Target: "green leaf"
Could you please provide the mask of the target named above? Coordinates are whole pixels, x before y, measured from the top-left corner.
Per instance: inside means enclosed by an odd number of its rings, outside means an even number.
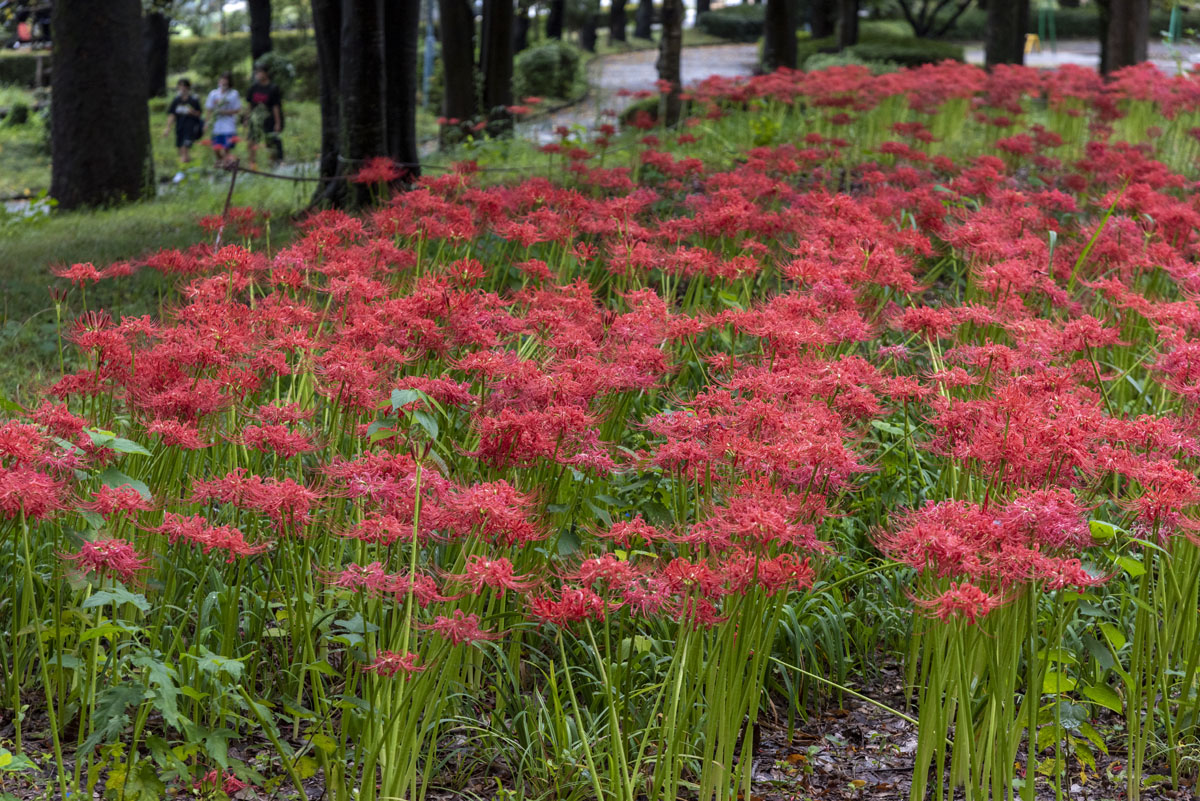
[[[37,766],[27,757],[21,754],[14,754],[0,746],[0,771],[9,772],[16,772],[30,770],[36,770]]]
[[[100,429],[83,429],[92,441],[93,445],[97,447],[103,447],[121,453],[143,455],[151,455],[150,451],[133,441],[119,437],[112,431]]]
[[[129,723],[128,708],[141,703],[145,696],[144,690],[140,685],[122,684],[105,688],[98,696],[95,711],[92,717],[95,728],[91,735],[85,740],[79,751],[80,755],[89,754],[97,745],[117,740]]]
[[[1113,559],[1120,567],[1132,577],[1136,578],[1142,576],[1145,572],[1145,568],[1140,561],[1129,556],[1118,556]]]
[[[1113,624],[1105,622],[1100,624],[1101,631],[1112,649],[1119,652],[1123,648],[1127,641],[1125,634]]]
[[[132,478],[113,467],[109,467],[98,475],[101,482],[104,486],[114,488],[128,486],[132,488],[140,494],[144,500],[150,501],[153,497],[147,484],[139,480]]]
[[[82,603],[80,608],[86,609],[113,604],[132,604],[140,611],[146,614],[150,609],[150,604],[143,595],[131,593],[123,587],[118,586],[113,588],[99,591],[93,594]]]
[[[158,776],[152,763],[148,760],[142,760],[136,764],[133,772],[127,777],[120,795],[127,801],[160,801],[166,789],[165,785]]]
[[[394,389],[391,394],[391,405],[394,410],[397,410],[412,403],[425,399],[425,394],[419,390],[413,389]]]
[[[310,778],[316,774],[319,766],[317,760],[310,756],[303,756],[296,760],[295,765],[297,773],[301,779],[306,779]]]
[[[1104,542],[1112,539],[1122,530],[1108,522],[1097,520],[1089,520],[1088,523],[1091,534],[1094,540],[1098,542]]]
[[[431,440],[436,440],[439,432],[439,426],[434,416],[425,411],[417,409],[412,412],[413,419],[426,431]]]
[[[1042,694],[1058,694],[1064,692],[1068,692],[1074,689],[1076,685],[1076,680],[1066,674],[1059,671],[1047,671],[1043,679]]]
[[[1107,708],[1117,713],[1121,713],[1123,708],[1120,696],[1111,688],[1107,685],[1101,684],[1100,685],[1086,686],[1080,691],[1086,698],[1099,705]]]
[[[182,723],[177,704],[179,693],[173,674],[175,670],[164,663],[149,656],[139,656],[132,661],[134,665],[143,669],[154,689],[152,694],[153,706],[162,714],[164,722],[176,730],[181,730]]]

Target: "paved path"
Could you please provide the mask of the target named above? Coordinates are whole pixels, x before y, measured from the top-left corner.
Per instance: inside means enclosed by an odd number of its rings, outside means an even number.
[[[584,100],[548,116],[519,126],[519,133],[540,142],[552,141],[556,138],[553,132],[556,127],[579,125],[590,127],[602,121],[601,115],[604,110],[620,111],[633,102],[634,98],[617,96],[621,89],[655,91],[657,49],[600,56],[589,63],[589,94]],[[682,54],[683,84],[696,82],[712,75],[731,77],[752,75],[757,65],[758,45],[752,43],[685,47]]]
[[[1099,41],[1081,40],[1059,41],[1056,51],[1051,51],[1048,45],[1041,51],[1029,54],[1026,58],[1026,65],[1041,68],[1054,68],[1068,64],[1073,64],[1095,69],[1099,68]],[[1186,71],[1200,61],[1200,47],[1184,43],[1174,46],[1165,45],[1161,42],[1151,41],[1149,48],[1149,60],[1166,74],[1175,74],[1180,66]],[[971,44],[966,46],[966,59],[969,63],[982,65],[984,61],[983,45]]]

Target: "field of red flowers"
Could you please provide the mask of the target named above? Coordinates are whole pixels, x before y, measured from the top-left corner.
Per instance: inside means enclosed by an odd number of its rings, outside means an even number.
[[[751,799],[819,796],[809,783],[763,783],[762,728],[801,743],[812,716],[858,698],[917,726],[895,798],[1072,798],[1118,782],[1125,798],[1158,797],[1192,786],[1200,763],[1200,239],[1195,160],[1200,151],[1200,82],[1137,67],[1104,84],[1093,72],[944,65],[875,76],[857,66],[700,84],[680,130],[655,129],[649,117],[543,148],[544,174],[515,181],[464,162],[360,216],[318,212],[289,246],[269,249],[252,209],[211,221],[227,244],[155,253],[135,262],[60,268],[71,295],[58,294],[64,373],[37,402],[7,402],[0,428],[0,781],[4,788],[142,801],[168,797],[378,799]],[[171,277],[161,316],[117,318],[87,305],[87,288],[142,269]],[[905,677],[901,700],[873,693],[887,665]]]

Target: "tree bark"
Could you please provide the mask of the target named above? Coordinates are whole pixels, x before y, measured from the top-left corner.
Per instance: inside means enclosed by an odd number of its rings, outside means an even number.
[[[344,193],[345,184],[331,181],[338,173],[338,155],[341,125],[341,106],[339,94],[341,79],[341,0],[311,0],[314,35],[318,58],[319,90],[321,117],[321,141],[320,176],[328,181],[317,189],[317,198],[337,204],[341,201],[340,194]]]
[[[646,40],[652,40],[652,27],[654,12],[654,7],[653,0],[639,0],[639,4],[635,17],[634,37]]]
[[[1099,71],[1102,75],[1106,75],[1110,72],[1109,59],[1108,34],[1110,15],[1109,0],[1096,0],[1098,15],[1098,30],[1100,50],[1099,59]]]
[[[797,65],[796,17],[794,0],[767,0],[764,18],[763,66],[766,72],[773,72],[782,67],[795,69]]]
[[[475,117],[478,110],[478,97],[476,91],[474,56],[475,48],[474,38],[475,26],[471,0],[439,0],[440,6],[443,73],[443,117],[458,121],[458,126]],[[443,126],[442,139],[444,144],[453,143],[456,126]]]
[[[626,42],[627,40],[626,32],[627,20],[625,0],[612,0],[609,18],[609,40],[610,44],[617,41]]]
[[[561,40],[563,36],[565,13],[565,0],[550,0],[546,26],[546,34],[548,38]]]
[[[682,26],[684,14],[683,0],[663,0],[662,9],[662,28],[657,65],[659,80],[667,82],[670,86],[662,101],[663,119],[665,125],[672,126],[678,123],[681,112],[681,95],[682,84],[681,77]]]
[[[586,4],[584,19],[580,31],[580,46],[587,52],[593,53],[596,52],[598,20],[597,20],[598,10],[589,4]]]
[[[271,0],[248,0],[251,54],[253,62],[257,62],[261,56],[272,50],[271,32],[272,20]]]
[[[529,47],[529,34],[531,23],[529,9],[522,4],[517,7],[514,18],[513,27],[513,54],[518,53]]]
[[[483,77],[483,111],[486,116],[503,118],[507,115],[503,108],[512,105],[512,85],[513,65],[512,34],[514,18],[513,0],[485,0],[483,8],[483,19],[480,66]]]
[[[420,4],[415,2],[395,3],[384,0],[382,7],[384,14],[384,45],[385,63],[384,84],[384,105],[387,155],[403,166],[407,180],[419,175],[419,154],[416,133],[418,42],[420,26]]]
[[[811,0],[809,6],[811,35],[813,39],[822,39],[834,36],[836,32],[836,17],[837,5],[836,0]]]
[[[372,202],[371,187],[349,180],[370,160],[382,156],[395,162],[407,179],[419,174],[415,124],[417,96],[417,42],[420,23],[419,3],[394,3],[390,0],[311,0],[321,82],[322,149],[320,167],[324,181],[313,202],[355,207]]]
[[[1108,0],[1108,23],[1106,32],[1106,57],[1103,72],[1107,74],[1125,67],[1135,65],[1145,61],[1148,55],[1149,23],[1149,0]]]
[[[987,10],[988,20],[985,47],[985,61],[988,68],[1001,64],[1023,64],[1025,39],[1028,26],[1029,0],[990,0]]]
[[[711,9],[711,0],[696,0],[696,12],[697,16],[703,13],[708,13]]]
[[[162,12],[155,11],[146,14],[144,19],[143,36],[144,55],[148,86],[149,97],[159,97],[167,95],[168,56],[170,19]]]
[[[859,16],[859,0],[838,0],[838,21],[837,25],[839,50],[851,47],[858,43]]]
[[[56,0],[51,14],[54,45],[51,116],[52,156],[51,194],[63,210],[132,200],[153,194],[153,166],[151,158],[145,58],[139,47],[129,45],[140,40],[143,32],[141,0],[106,0],[102,4],[86,0]]]

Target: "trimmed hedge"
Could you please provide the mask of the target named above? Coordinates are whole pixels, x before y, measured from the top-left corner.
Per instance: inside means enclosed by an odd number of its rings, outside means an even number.
[[[246,64],[230,64],[228,69],[247,74],[250,54],[249,35],[245,33],[234,33],[224,37],[172,37],[168,53],[168,65],[169,81],[173,81],[176,76],[189,70],[194,56],[207,43],[222,41],[227,42],[231,52],[244,52]],[[36,64],[38,52],[48,56],[48,51],[0,51],[0,85],[9,84],[27,87],[33,85],[36,77]],[[275,50],[283,54],[288,54],[312,42],[312,37],[298,32],[282,31],[272,33],[272,42]]]
[[[863,62],[876,63],[887,63],[902,67],[910,67],[930,63],[939,63],[946,60],[965,61],[964,47],[949,42],[911,37],[904,37],[868,30],[861,30],[859,43],[844,52]],[[835,36],[815,40],[801,37],[798,43],[798,64],[803,67],[812,56],[837,52],[837,42]]]
[[[696,25],[701,31],[712,36],[739,42],[755,42],[762,36],[765,16],[765,5],[760,3],[752,5],[746,4],[706,12],[698,16]]]
[[[1057,39],[1097,39],[1099,35],[1099,23],[1098,12],[1094,4],[1074,8],[1060,8],[1053,14]],[[968,41],[982,40],[986,37],[987,23],[986,10],[971,8],[961,16],[947,34],[947,38]],[[1152,38],[1157,38],[1160,32],[1169,29],[1170,11],[1154,5],[1151,10],[1149,30]],[[1200,28],[1200,9],[1194,8],[1182,14],[1181,29]],[[1031,9],[1027,33],[1038,33],[1038,13]]]
[[[579,50],[566,42],[551,40],[544,44],[519,52],[514,62],[513,94],[519,104],[524,97],[531,96],[563,99],[571,97],[579,74],[581,60]]]

